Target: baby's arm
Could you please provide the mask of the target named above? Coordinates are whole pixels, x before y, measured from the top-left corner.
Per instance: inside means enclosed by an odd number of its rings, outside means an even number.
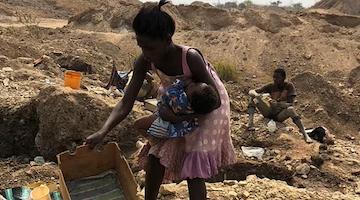
[[[184,114],[178,115],[180,114],[175,114],[169,106],[164,104],[160,104],[159,109],[159,114],[162,119],[171,123],[179,123],[183,121],[189,121],[199,117],[201,115],[197,114]]]

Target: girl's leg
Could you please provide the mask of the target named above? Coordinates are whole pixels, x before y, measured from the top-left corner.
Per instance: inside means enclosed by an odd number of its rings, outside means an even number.
[[[207,193],[206,189],[205,180],[201,178],[195,178],[193,179],[189,179],[187,180],[188,184],[189,196],[190,200],[206,200]]]
[[[156,200],[158,195],[159,189],[163,179],[165,168],[160,162],[160,159],[152,155],[149,155],[148,160],[146,173],[145,182],[145,200]]]

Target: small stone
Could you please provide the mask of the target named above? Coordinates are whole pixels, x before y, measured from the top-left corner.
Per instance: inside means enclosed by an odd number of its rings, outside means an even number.
[[[177,187],[175,183],[170,184],[162,185],[161,184],[160,190],[160,194],[165,195],[163,196],[171,195],[175,195],[176,193],[176,187]]]
[[[38,163],[34,162],[35,161],[30,161],[30,165],[33,166],[38,166]]]
[[[324,160],[322,156],[318,155],[313,155],[315,156],[311,156],[312,163],[316,166],[319,167],[324,163]]]
[[[307,179],[309,177],[306,175],[301,175],[302,178]]]
[[[288,155],[286,155],[284,159],[286,161],[292,160],[292,158]]]
[[[238,195],[236,192],[232,191],[231,190],[228,194],[229,197],[232,198],[232,199],[237,197]]]
[[[250,194],[248,191],[244,191],[241,196],[246,199],[247,198],[251,195]]]
[[[7,72],[11,72],[15,71],[11,68],[9,67],[6,67],[2,68],[2,71]]]
[[[10,80],[7,78],[3,80],[3,85],[5,86],[9,86],[9,84]]]
[[[296,167],[296,169],[295,169],[297,174],[302,175],[306,175],[310,172],[310,168],[309,164],[305,163],[303,163]]]
[[[351,140],[355,140],[355,137],[351,136],[352,135],[347,135],[346,138]]]
[[[225,180],[223,181],[224,185],[233,186],[231,185],[235,185],[239,182],[235,180]]]
[[[252,78],[257,78],[257,76],[255,75],[253,75]]]
[[[312,58],[312,54],[310,53],[306,54],[304,56],[305,59],[310,60]]]
[[[252,181],[253,181],[257,179],[257,176],[255,175],[248,175],[246,179],[246,181],[249,181],[247,182]]]
[[[247,181],[240,181],[239,180],[238,185],[243,186],[247,185]]]
[[[55,180],[55,177],[52,177],[49,179],[54,180]]]
[[[360,182],[357,182],[357,187],[355,188],[355,192],[356,194],[360,194]]]
[[[349,150],[353,153],[356,153],[356,150],[352,148]]]
[[[44,157],[40,156],[38,156],[34,158],[34,160],[38,165],[42,165],[45,164],[45,160]]]

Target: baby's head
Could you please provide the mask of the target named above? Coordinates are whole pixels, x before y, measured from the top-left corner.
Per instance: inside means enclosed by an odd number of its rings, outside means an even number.
[[[211,86],[205,83],[190,83],[186,88],[186,93],[188,97],[192,109],[193,109],[195,113],[200,114],[206,114],[211,112],[219,102],[218,103],[217,93],[215,89]]]

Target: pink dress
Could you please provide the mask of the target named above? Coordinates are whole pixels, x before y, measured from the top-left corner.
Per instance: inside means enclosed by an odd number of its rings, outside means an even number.
[[[214,70],[207,64],[208,71],[214,79],[221,98],[221,106],[217,109],[199,119],[199,127],[195,129],[192,133],[187,134],[184,138],[167,139],[153,146],[145,145],[139,155],[140,167],[141,165],[144,169],[149,153],[160,159],[160,163],[165,167],[164,181],[182,180],[186,179],[201,178],[206,179],[218,174],[220,167],[235,163],[235,154],[230,135],[230,108],[229,97],[223,84]],[[152,70],[155,71],[160,78],[162,87],[166,88],[166,86],[172,83],[176,78],[180,78],[191,81],[192,75],[186,60],[186,55],[190,47],[183,47],[182,66],[184,75],[180,76],[168,76],[158,70],[152,64]]]

